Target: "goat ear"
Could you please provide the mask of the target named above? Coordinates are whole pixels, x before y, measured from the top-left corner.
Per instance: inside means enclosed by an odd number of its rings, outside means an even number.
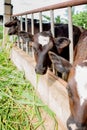
[[[34,37],[31,33],[23,31],[20,31],[18,34],[19,36],[30,41],[33,41],[33,37]]]
[[[49,57],[54,65],[54,68],[61,73],[65,73],[63,72],[68,73],[69,73],[70,70],[72,66],[69,62],[70,61],[68,61],[60,56],[59,56],[54,53],[50,51],[49,52]]]
[[[17,21],[15,20],[13,21],[9,21],[4,24],[4,26],[10,28],[8,27],[16,26],[17,25]]]
[[[55,38],[54,43],[55,41],[55,45],[57,49],[59,54],[63,51],[63,49],[69,45],[70,44],[70,40],[68,38],[64,37],[57,37],[59,38]]]
[[[11,27],[12,26],[12,22],[10,21],[7,22],[3,25],[6,27]]]
[[[20,21],[16,18],[18,17],[12,17],[9,21],[4,24],[5,27],[10,27],[18,25],[17,24],[17,22],[18,22]]]

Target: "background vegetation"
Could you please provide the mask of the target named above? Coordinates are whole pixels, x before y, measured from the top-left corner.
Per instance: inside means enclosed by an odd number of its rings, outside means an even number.
[[[77,12],[75,12],[75,8],[77,7],[72,7],[72,15],[73,25],[75,25],[83,27],[87,29],[87,6],[83,7],[85,8],[85,11]],[[61,16],[56,16],[54,20],[55,23],[68,23],[68,10],[67,8],[64,14],[65,18],[61,18]],[[48,16],[43,15],[43,17],[47,20],[45,21],[50,21],[50,17]]]
[[[87,17],[86,19],[87,15],[87,11],[83,11],[85,12],[81,12],[74,15],[73,15],[72,19],[73,17],[73,24],[79,26],[81,26],[87,29]]]
[[[3,27],[4,26],[0,25],[0,39],[3,39]]]

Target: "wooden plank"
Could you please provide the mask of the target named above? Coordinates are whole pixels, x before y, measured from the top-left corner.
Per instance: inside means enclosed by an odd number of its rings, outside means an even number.
[[[26,77],[31,83],[35,88],[37,92],[45,104],[46,104],[55,112],[58,119],[61,125],[61,129],[59,130],[67,130],[66,125],[66,121],[70,114],[69,108],[68,97],[67,93],[66,88],[67,83],[65,82],[61,79],[53,75],[53,73],[48,70],[47,74],[39,76],[38,81],[37,83],[37,76],[34,70],[35,66],[35,64],[34,59],[18,48],[17,47],[13,47],[11,53],[11,59],[18,68],[19,69],[25,72],[25,75]]]
[[[21,13],[15,14],[12,16],[17,16],[24,15],[28,14],[41,12],[51,10],[59,9],[68,7],[80,5],[87,4],[87,0],[67,0],[69,1],[61,2],[60,0],[60,3],[58,3],[51,5],[39,8],[38,8],[31,10]]]

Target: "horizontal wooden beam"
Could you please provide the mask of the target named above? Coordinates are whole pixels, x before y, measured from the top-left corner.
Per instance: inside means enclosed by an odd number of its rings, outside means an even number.
[[[87,4],[87,0],[72,0],[65,2],[57,3],[53,5],[43,7],[35,9],[21,13],[17,14],[12,15],[14,16],[19,16],[29,14],[36,13],[44,11],[53,10],[62,8],[75,6],[80,5]],[[21,5],[20,4],[20,6],[21,6]]]

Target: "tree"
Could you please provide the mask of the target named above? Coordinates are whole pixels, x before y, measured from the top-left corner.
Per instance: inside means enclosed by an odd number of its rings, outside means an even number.
[[[65,14],[64,14],[66,18],[62,18],[62,20],[64,23],[68,23],[68,7],[65,11]],[[72,7],[72,17],[75,13],[75,7]]]
[[[55,17],[54,22],[57,23],[61,23],[61,19],[60,16],[56,16],[58,17]],[[43,15],[43,16],[46,20],[47,21],[51,22],[49,21],[51,20],[49,16]]]
[[[46,19],[46,23],[47,21],[50,22],[50,17],[46,15],[44,15],[42,16]]]
[[[78,14],[73,15],[73,24],[79,26],[81,26],[87,29],[87,11],[83,11],[85,12],[76,13]]]
[[[56,16],[58,17],[55,17],[55,23],[61,23],[61,19],[60,16]]]

